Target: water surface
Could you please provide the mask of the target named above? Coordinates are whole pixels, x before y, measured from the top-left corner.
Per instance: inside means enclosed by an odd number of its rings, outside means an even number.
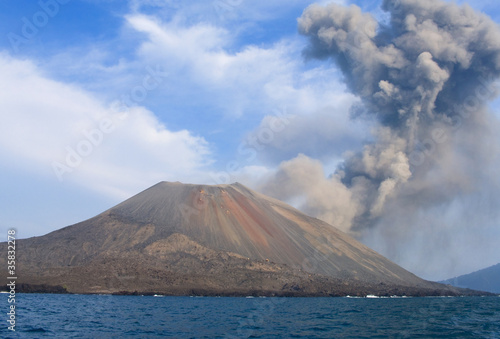
[[[16,332],[9,332],[6,313],[8,309],[7,296],[4,304],[5,314],[0,336],[4,338],[40,338],[44,337],[107,338],[130,337],[152,338],[161,337],[186,338],[400,338],[500,338],[500,297],[472,297],[450,298],[444,297],[408,298],[251,298],[175,297],[81,295],[18,294],[16,298],[17,307]]]

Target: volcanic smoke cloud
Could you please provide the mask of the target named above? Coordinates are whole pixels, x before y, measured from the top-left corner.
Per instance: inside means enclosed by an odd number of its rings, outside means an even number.
[[[375,141],[356,153],[346,154],[344,163],[326,180],[320,163],[303,155],[281,164],[280,169],[265,185],[264,192],[282,199],[303,198],[302,209],[346,231],[365,237],[378,237],[386,241],[385,254],[399,258],[398,248],[391,249],[389,245],[413,235],[412,228],[435,228],[434,246],[449,246],[451,241],[438,231],[451,225],[445,225],[446,216],[440,215],[438,210],[458,210],[463,206],[476,209],[474,213],[497,217],[498,181],[494,172],[498,142],[496,120],[488,111],[486,103],[497,95],[493,85],[500,74],[500,30],[497,24],[484,15],[464,6],[432,0],[385,0],[382,5],[391,18],[388,26],[379,25],[371,14],[363,13],[358,6],[343,7],[335,4],[325,6],[315,5],[308,7],[298,21],[300,33],[309,38],[309,44],[304,53],[306,58],[331,59],[341,68],[348,88],[362,99],[363,107],[356,109],[355,117],[376,117]]]

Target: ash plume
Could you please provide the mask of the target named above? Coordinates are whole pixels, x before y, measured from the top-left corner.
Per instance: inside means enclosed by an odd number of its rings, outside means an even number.
[[[441,235],[435,246],[449,245],[454,218],[436,214],[436,208],[460,214],[463,207],[476,206],[477,212],[499,219],[492,206],[498,202],[499,184],[493,169],[498,163],[498,136],[497,120],[488,110],[487,103],[498,95],[494,85],[500,74],[500,30],[498,25],[485,15],[474,11],[468,6],[432,0],[384,0],[382,7],[391,15],[388,25],[379,24],[375,18],[354,5],[346,7],[335,4],[309,6],[298,20],[299,32],[310,39],[304,54],[306,58],[333,60],[342,71],[348,89],[361,98],[363,107],[356,109],[356,117],[376,117],[375,141],[359,151],[347,154],[336,172],[326,179],[317,163],[303,155],[282,164],[278,172],[263,187],[263,192],[284,199],[302,199],[301,208],[344,230],[368,239],[368,243],[377,241],[377,249],[393,258],[402,258],[395,243],[415,234],[415,229],[431,228]],[[476,204],[486,196],[494,200],[488,204]],[[424,251],[425,245],[417,250]]]

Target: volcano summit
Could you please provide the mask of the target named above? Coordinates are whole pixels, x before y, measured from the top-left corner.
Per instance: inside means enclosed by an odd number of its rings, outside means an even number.
[[[17,241],[17,261],[18,283],[34,291],[39,286],[63,287],[70,293],[127,293],[185,295],[257,295],[294,296],[389,295],[450,295],[469,294],[473,292],[422,280],[327,223],[308,216],[281,202],[253,191],[240,184],[210,186],[161,182],[95,217],[42,236]],[[7,244],[1,243],[0,249],[6,254]]]

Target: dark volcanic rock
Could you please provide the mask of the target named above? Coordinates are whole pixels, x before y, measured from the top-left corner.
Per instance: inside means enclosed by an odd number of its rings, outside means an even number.
[[[44,293],[61,294],[65,294],[69,293],[65,287],[56,285],[56,286],[52,285],[40,284],[42,285],[33,284],[19,283],[21,284],[16,284],[15,289],[15,293]],[[11,290],[10,286],[5,285],[0,287],[0,290],[9,292]]]
[[[452,295],[472,293],[452,287],[422,280],[335,228],[317,219],[309,217],[281,202],[254,192],[239,184],[212,186],[162,182],[91,219],[42,236],[17,241],[16,245],[18,282],[32,285],[63,286],[70,293],[88,293],[198,295],[332,296],[377,294],[382,295]],[[1,243],[0,251],[7,252],[6,243]],[[0,264],[6,268],[5,257],[0,257]]]

